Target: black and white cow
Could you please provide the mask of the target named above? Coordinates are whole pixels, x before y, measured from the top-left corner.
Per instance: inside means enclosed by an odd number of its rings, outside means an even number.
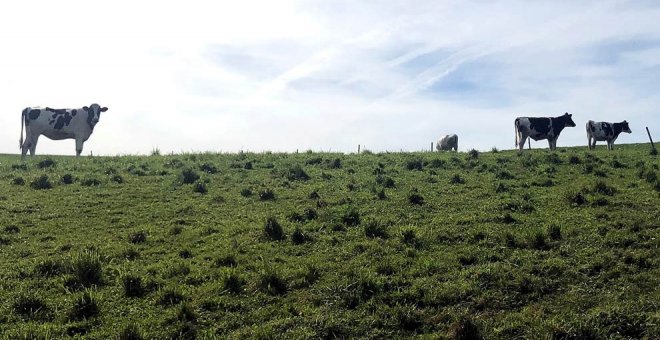
[[[76,155],[79,156],[83,148],[83,144],[91,135],[95,126],[99,121],[101,112],[107,111],[108,107],[102,107],[97,104],[93,104],[88,107],[73,109],[58,109],[35,107],[29,107],[22,110],[20,147],[22,151],[22,159],[30,150],[30,156],[34,155],[38,139],[41,134],[53,140],[71,139],[75,139],[76,143]],[[25,125],[25,140],[23,140],[23,129]]]
[[[607,141],[607,146],[608,150],[613,150],[613,146],[614,142],[618,137],[621,132],[631,133],[632,132],[629,127],[628,122],[624,120],[623,122],[618,123],[600,122],[596,122],[589,120],[586,125],[586,129],[588,140],[588,146],[590,150],[595,148],[597,141]]]
[[[452,150],[457,151],[458,147],[458,136],[455,134],[449,134],[439,139],[436,145],[436,149],[439,151],[448,151]]]
[[[543,139],[547,139],[551,150],[555,150],[557,140],[562,130],[566,127],[574,127],[577,125],[573,122],[571,114],[566,113],[558,117],[520,117],[516,118],[514,123],[515,127],[515,142],[521,152],[523,150],[525,142],[528,137],[533,139],[536,141]]]

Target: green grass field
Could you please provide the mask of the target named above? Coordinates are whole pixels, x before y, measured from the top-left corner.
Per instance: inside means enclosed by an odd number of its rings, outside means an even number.
[[[453,153],[391,153],[350,155],[326,153],[274,154],[199,154],[80,158],[39,156],[23,162],[15,155],[0,156],[0,334],[6,338],[54,338],[77,336],[100,339],[173,338],[400,338],[418,336],[430,338],[543,339],[660,338],[660,160],[641,145],[620,145],[611,153],[602,146],[590,153],[585,147],[548,150]]]

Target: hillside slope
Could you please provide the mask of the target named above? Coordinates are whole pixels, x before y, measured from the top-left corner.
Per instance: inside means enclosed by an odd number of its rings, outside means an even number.
[[[660,204],[659,159],[648,154],[648,145],[618,145],[615,151],[570,148],[551,153],[545,150],[475,153],[293,154],[195,154],[137,157],[36,157],[22,163],[17,156],[0,156],[0,333],[11,338],[59,337],[78,334],[96,338],[138,335],[147,338],[182,337],[261,338],[405,337],[424,334],[437,338],[479,334],[487,338],[599,338],[603,337],[656,338],[660,335]]]

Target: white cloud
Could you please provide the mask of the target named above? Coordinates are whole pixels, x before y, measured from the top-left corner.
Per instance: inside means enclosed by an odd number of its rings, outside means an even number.
[[[468,1],[256,1],[65,1],[25,1],[0,6],[0,111],[0,153],[16,153],[21,109],[28,106],[72,107],[98,102],[110,108],[84,148],[97,154],[146,153],[157,146],[162,152],[260,150],[292,151],[298,149],[353,151],[359,143],[373,150],[424,150],[440,135],[454,131],[461,136],[461,149],[513,148],[512,119],[519,115],[558,115],[569,110],[579,127],[564,132],[559,145],[583,145],[582,120],[629,120],[634,131],[642,131],[643,125],[658,126],[657,108],[660,98],[651,90],[658,87],[660,32],[657,22],[660,7],[651,2],[599,1],[569,3],[513,1],[496,2]],[[74,142],[41,139],[36,153],[74,154]],[[634,133],[621,142],[644,142],[645,135]]]

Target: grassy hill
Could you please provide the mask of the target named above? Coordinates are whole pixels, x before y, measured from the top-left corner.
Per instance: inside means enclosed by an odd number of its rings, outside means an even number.
[[[194,154],[136,157],[37,157],[21,163],[18,156],[0,156],[0,333],[9,338],[54,338],[77,334],[100,339],[137,336],[144,338],[327,338],[340,337],[393,338],[420,335],[436,338],[480,335],[486,338],[658,338],[660,334],[660,160],[648,153],[648,145],[618,145],[615,151],[570,148],[551,153],[547,150],[457,153],[394,153],[349,155],[324,153],[279,154]]]

